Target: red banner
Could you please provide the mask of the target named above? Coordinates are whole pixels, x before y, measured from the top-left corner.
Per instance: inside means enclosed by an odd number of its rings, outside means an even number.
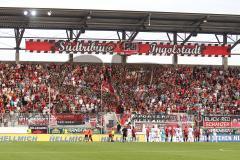
[[[219,128],[226,128],[231,127],[231,122],[204,122],[204,127],[211,128],[216,128],[214,127]]]
[[[58,114],[53,116],[56,118],[58,126],[59,125],[80,125],[84,123],[84,115],[82,114]]]
[[[175,54],[183,56],[230,56],[230,45],[201,44],[188,43],[187,45],[177,44],[175,45],[170,43],[150,42],[130,42],[108,41],[88,41],[84,40],[80,41],[53,40],[44,40],[36,39],[38,40],[28,39],[26,42],[26,50],[31,52],[56,53],[67,53],[71,54],[76,53],[104,53],[102,54],[108,53],[113,54],[113,53],[130,55],[134,54],[157,55],[167,55],[167,56]]]

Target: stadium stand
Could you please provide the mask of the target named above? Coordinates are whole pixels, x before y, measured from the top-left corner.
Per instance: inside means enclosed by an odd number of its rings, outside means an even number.
[[[113,111],[117,113],[131,113],[135,112],[143,114],[152,113],[172,113],[176,112],[193,114],[198,113],[205,114],[219,114],[223,115],[234,114],[240,114],[240,75],[239,68],[229,67],[228,70],[224,70],[220,67],[182,66],[160,65],[153,65],[129,64],[125,65],[117,64],[106,65],[94,64],[30,64],[6,64],[2,63],[0,66],[0,92],[2,96],[0,98],[0,107],[1,113],[49,113],[49,94],[51,97],[51,113],[95,113],[101,111]],[[101,109],[101,102],[103,107]]]

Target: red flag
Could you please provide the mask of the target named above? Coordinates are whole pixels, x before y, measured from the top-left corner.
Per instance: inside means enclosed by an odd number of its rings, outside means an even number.
[[[114,94],[115,92],[114,88],[113,88],[112,84],[106,81],[103,81],[102,84],[102,91],[109,92],[109,93]]]

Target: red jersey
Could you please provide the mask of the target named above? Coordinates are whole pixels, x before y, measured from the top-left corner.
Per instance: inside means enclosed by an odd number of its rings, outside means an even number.
[[[188,135],[188,129],[187,126],[184,130],[184,135]]]
[[[134,129],[136,128],[132,129],[132,136],[134,137],[136,134],[136,129]]]
[[[149,136],[150,130],[149,128],[146,128],[146,135]]]

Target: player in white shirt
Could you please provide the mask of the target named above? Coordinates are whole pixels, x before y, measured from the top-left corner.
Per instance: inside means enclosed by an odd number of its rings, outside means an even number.
[[[168,127],[168,135],[167,142],[171,142],[172,137],[171,133],[172,131],[172,127]]]
[[[172,127],[172,133],[171,131],[172,137],[172,142],[177,142],[176,136],[177,132],[175,131],[177,131],[176,127]]]
[[[193,129],[191,125],[188,129],[188,141],[190,142],[194,142]]]
[[[154,140],[155,135],[155,131],[154,126],[150,129],[150,142],[153,142]]]
[[[176,136],[176,142],[181,142],[180,139],[180,130],[179,126],[175,128]]]
[[[162,129],[160,128],[158,128],[159,133],[158,134],[159,138],[159,142],[162,142]]]
[[[130,125],[127,130],[127,142],[130,142],[132,139],[132,130]]]
[[[183,137],[183,131],[181,127],[179,127],[180,140],[180,142],[184,142]]]
[[[157,142],[158,140],[157,141],[158,137],[158,128],[155,126],[154,125],[151,129],[150,135],[151,139],[150,137],[150,142]]]
[[[160,130],[156,125],[155,129],[156,137],[155,138],[155,142],[161,142],[160,137],[161,137]]]
[[[214,128],[212,131],[213,134],[212,138],[212,142],[215,142],[213,141],[217,142],[217,130]]]
[[[200,142],[203,142],[204,141],[203,130],[204,129],[200,128]]]

